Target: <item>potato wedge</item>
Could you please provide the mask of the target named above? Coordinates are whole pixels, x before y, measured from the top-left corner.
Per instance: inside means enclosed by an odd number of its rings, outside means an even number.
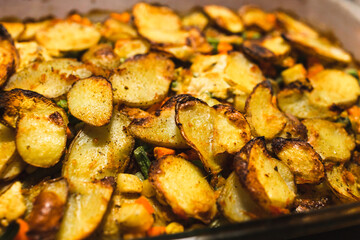
[[[107,70],[111,70],[118,67],[120,64],[120,58],[115,52],[111,45],[107,44],[99,44],[92,47],[86,52],[84,54],[82,57],[82,62],[90,64],[94,66],[102,68]]]
[[[296,184],[315,184],[319,183],[324,179],[325,175],[324,167],[320,155],[314,150],[310,144],[300,140],[294,139],[276,138],[272,140],[272,149],[275,153],[278,158],[285,164],[286,164],[291,171],[294,175]]]
[[[25,25],[23,23],[19,22],[0,22],[6,29],[10,35],[11,35],[12,39],[17,40],[20,35],[21,35],[25,28]]]
[[[14,43],[10,35],[4,26],[0,24],[0,88],[4,85],[8,78],[15,72],[19,59],[18,53],[14,45]]]
[[[243,23],[240,17],[232,11],[229,9],[223,6],[217,5],[207,5],[203,7],[204,12],[220,27],[230,32],[234,33],[238,33],[243,31],[244,27]]]
[[[114,103],[123,103],[128,106],[133,107],[141,107],[145,108],[163,100],[168,92],[173,75],[174,69],[174,63],[169,59],[163,55],[155,53],[150,53],[146,55],[140,55],[128,60],[119,67],[109,79],[112,84],[114,97]]]
[[[333,164],[335,163],[329,163],[325,165],[326,169],[326,176],[327,182],[329,186],[336,196],[343,202],[352,202],[359,201],[360,199],[359,185],[355,180],[354,174],[353,174],[347,169],[347,165],[343,163]]]
[[[114,109],[113,116],[109,124],[105,126],[101,127],[85,126],[84,129],[79,132],[72,142],[68,152],[65,157],[65,161],[63,165],[62,173],[70,183],[76,181],[90,182],[111,176],[115,177],[119,173],[124,171],[130,159],[130,154],[134,145],[134,139],[129,135],[125,129],[130,124],[130,120],[124,115]]]
[[[25,202],[24,198],[21,191],[21,182],[17,181],[8,186],[7,188],[0,196],[0,217],[2,220],[1,225],[5,224],[5,226],[23,215],[26,209]]]
[[[175,119],[175,106],[177,102],[183,95],[176,95],[172,97],[163,104],[160,109],[156,111],[155,115],[143,112],[147,116],[135,117],[128,128],[130,133],[135,137],[140,139],[145,142],[159,146],[167,147],[172,148],[189,148],[185,140],[182,136],[179,129],[176,124]]]
[[[218,199],[217,202],[219,206],[220,210],[227,220],[231,222],[241,222],[250,220],[264,215],[262,210],[257,203],[253,200],[249,194],[248,190],[242,186],[236,173],[232,172],[227,179]]]
[[[138,35],[135,29],[131,26],[118,20],[113,18],[108,18],[101,26],[100,31],[102,36],[109,40],[113,42],[115,42],[120,39],[132,39],[138,37]]]
[[[265,12],[261,9],[255,6],[249,5],[245,5],[238,10],[238,12],[243,22],[246,27],[253,27],[259,29],[260,29],[265,32],[269,32],[270,31],[275,27],[276,21],[272,21],[271,19],[273,18],[271,14]]]
[[[254,136],[263,136],[267,139],[271,139],[275,137],[279,132],[283,130],[287,122],[287,118],[277,107],[273,102],[273,95],[272,91],[271,82],[265,81],[256,86],[251,94],[247,100],[245,108],[246,116],[247,120],[252,128],[252,132]]]
[[[15,46],[19,54],[20,60],[19,65],[16,70],[18,72],[35,62],[50,61],[52,58],[45,48],[44,48],[39,45],[34,41],[30,41],[28,42],[17,42],[16,41]]]
[[[303,87],[298,87],[293,85],[280,91],[277,95],[278,105],[280,110],[286,113],[294,116],[301,119],[318,118],[325,118],[335,116],[337,115],[336,109],[331,109],[324,107],[314,105],[310,102],[309,98],[309,94],[308,90],[301,89]]]
[[[208,106],[206,103],[198,99],[188,95],[184,95],[177,103],[175,108],[176,114],[176,122],[180,130],[182,135],[186,140],[189,145],[197,151],[202,162],[207,170],[212,173],[215,174],[221,171],[226,162],[226,153],[232,154],[240,150],[250,138],[250,128],[242,114],[234,109],[234,108],[222,105],[216,105],[213,107]],[[231,133],[230,138],[228,133]]]
[[[92,77],[84,79],[75,82],[70,90],[67,95],[68,107],[71,114],[75,117],[81,120],[90,125],[95,126],[102,126],[109,123],[112,115],[113,107],[113,94],[111,84],[105,78],[99,77]]]
[[[291,48],[289,44],[280,36],[269,36],[264,38],[260,40],[245,40],[242,45],[243,50],[246,54],[259,61],[269,61],[273,62],[277,64],[281,63],[284,58],[290,53]]]
[[[309,80],[313,88],[309,95],[310,104],[327,107],[332,107],[333,105],[347,108],[354,104],[357,100],[360,94],[360,87],[357,79],[349,74],[339,70],[333,69],[327,69],[320,72],[314,76],[310,77]]]
[[[56,239],[62,240],[83,239],[89,236],[97,227],[100,223],[105,213],[113,191],[111,180],[105,179],[106,180],[91,182],[76,182],[76,184],[70,184],[70,195],[66,205],[64,216],[61,223],[60,228],[56,236]]]
[[[87,49],[97,44],[101,36],[95,27],[91,25],[87,25],[75,22],[64,20],[58,20],[60,21],[55,21],[50,25],[36,32],[35,38],[38,43],[43,46],[47,49],[63,51],[79,51]]]
[[[301,121],[306,127],[308,131],[308,141],[316,151],[318,153],[319,153],[323,160],[328,160],[336,162],[345,162],[349,160],[352,152],[355,147],[355,141],[354,136],[348,134],[341,124],[332,122],[326,120],[320,119],[308,119]]]
[[[49,98],[56,98],[68,92],[74,82],[80,79],[89,77],[93,74],[82,63],[71,59],[55,59],[48,61],[39,63],[35,63],[12,75],[4,88],[7,91],[17,88],[34,91]]]
[[[68,185],[66,180],[62,178],[43,182],[42,182],[40,187],[42,189],[36,196],[33,200],[30,212],[26,219],[29,224],[29,230],[27,235],[34,239],[55,238],[56,232],[58,231],[64,212],[68,194]]]
[[[66,129],[68,121],[65,111],[50,100],[41,95],[34,92],[17,89],[0,93],[0,111],[2,121],[11,126],[16,128],[16,136],[15,141],[17,150],[24,161],[34,166],[47,168],[57,163],[60,159],[65,148],[67,139],[66,134]]]
[[[172,155],[167,155],[152,163],[149,173],[149,179],[159,195],[165,198],[165,199],[175,213],[183,218],[195,218],[207,223],[211,222],[217,211],[215,193],[206,180],[200,169],[191,163],[181,157]]]
[[[265,147],[265,140],[261,136],[248,142],[241,151],[236,154],[234,160],[235,170],[241,182],[250,193],[253,199],[268,212],[275,215],[288,213],[291,206],[295,198],[295,193],[292,189],[291,184],[289,187],[288,184],[289,180],[294,178],[289,173],[289,169],[285,170],[287,167],[283,164],[269,155]],[[281,172],[280,170],[279,165],[281,168]]]

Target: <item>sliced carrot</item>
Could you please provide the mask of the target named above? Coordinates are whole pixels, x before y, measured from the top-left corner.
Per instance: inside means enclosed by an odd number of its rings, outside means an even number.
[[[75,136],[74,135],[70,129],[69,128],[68,126],[66,129],[66,130],[67,139],[71,139]]]
[[[29,240],[28,236],[26,234],[29,230],[29,226],[27,222],[21,219],[17,219],[16,221],[19,225],[19,230],[17,234],[14,239],[15,240]]]
[[[151,227],[147,232],[147,234],[149,237],[158,236],[164,234],[165,234],[166,230],[166,227],[162,226],[155,226]]]
[[[154,155],[156,159],[158,159],[166,155],[175,155],[175,150],[163,147],[155,147],[154,150]]]
[[[221,53],[227,53],[229,51],[233,50],[233,46],[230,44],[226,42],[219,42],[218,46],[217,47],[218,52]]]
[[[128,12],[125,12],[121,13],[111,13],[110,16],[112,18],[122,22],[127,23],[130,21],[131,17],[131,16]]]
[[[183,152],[177,155],[180,156],[187,160],[189,160],[189,156],[185,153]]]
[[[79,23],[84,25],[88,25],[88,26],[92,25],[91,21],[88,18],[82,17],[78,14],[74,14],[70,16],[66,19],[69,21]]]
[[[315,63],[315,64],[311,66],[308,70],[308,72],[307,77],[309,78],[314,76],[318,73],[324,70],[324,66],[323,65],[319,63]]]
[[[151,214],[155,213],[154,212],[154,209],[149,201],[146,197],[142,196],[134,201],[136,202],[135,203],[143,205],[147,211]]]
[[[275,14],[268,14],[267,13],[266,18],[267,21],[273,23],[274,25],[276,21],[276,17]]]

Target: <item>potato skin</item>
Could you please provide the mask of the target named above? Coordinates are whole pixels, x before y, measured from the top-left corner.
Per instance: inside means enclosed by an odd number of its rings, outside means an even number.
[[[10,76],[15,72],[17,65],[19,61],[19,56],[14,44],[14,43],[10,35],[6,29],[1,23],[0,26],[0,90]]]

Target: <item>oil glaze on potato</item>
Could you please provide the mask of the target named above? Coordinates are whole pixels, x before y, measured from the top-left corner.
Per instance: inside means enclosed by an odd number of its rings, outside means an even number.
[[[5,190],[0,196],[0,217],[5,224],[8,224],[13,221],[22,216],[26,210],[25,201],[21,191],[21,182],[17,181],[13,183],[12,182],[8,189]]]
[[[80,80],[74,83],[67,95],[68,105],[69,110],[72,115],[88,124],[95,126],[102,126],[110,122],[111,117],[113,108],[113,96],[111,84],[105,78],[99,77],[91,77],[86,79]]]
[[[190,217],[198,219],[208,224],[212,220],[216,213],[216,200],[215,193],[204,177],[200,169],[191,163],[179,156],[167,155],[152,164],[149,172],[150,180],[159,195],[163,196],[174,212],[175,213],[183,218],[188,218]]]

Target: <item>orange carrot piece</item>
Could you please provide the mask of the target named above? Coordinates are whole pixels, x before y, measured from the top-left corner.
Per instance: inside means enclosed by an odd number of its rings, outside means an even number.
[[[29,240],[28,236],[26,234],[29,230],[29,224],[25,221],[21,219],[17,219],[16,221],[19,225],[19,230],[17,234],[14,239],[15,240]]]
[[[185,153],[183,152],[177,155],[180,156],[187,160],[189,160],[189,156]]]
[[[155,147],[154,150],[154,156],[157,160],[158,159],[166,155],[173,155],[175,154],[175,150],[163,147]]]
[[[233,50],[233,46],[230,44],[226,42],[219,42],[218,46],[217,47],[218,52],[221,53],[227,53],[229,51]]]
[[[111,13],[110,16],[111,18],[115,19],[124,23],[128,23],[130,21],[131,17],[131,16],[128,12],[124,12],[122,13]]]
[[[273,24],[277,23],[276,22],[276,18],[275,14],[268,14],[267,13],[266,18],[267,21],[272,23]]]
[[[308,70],[308,72],[307,77],[309,78],[314,76],[318,73],[324,70],[324,66],[323,65],[319,63],[315,63],[315,64],[311,66]]]
[[[143,205],[147,211],[151,214],[155,213],[154,212],[154,209],[149,201],[146,197],[142,196],[134,201],[136,202],[135,203]]]
[[[166,227],[162,226],[155,226],[151,227],[147,232],[147,234],[149,237],[158,236],[164,234],[165,234],[166,230]]]

